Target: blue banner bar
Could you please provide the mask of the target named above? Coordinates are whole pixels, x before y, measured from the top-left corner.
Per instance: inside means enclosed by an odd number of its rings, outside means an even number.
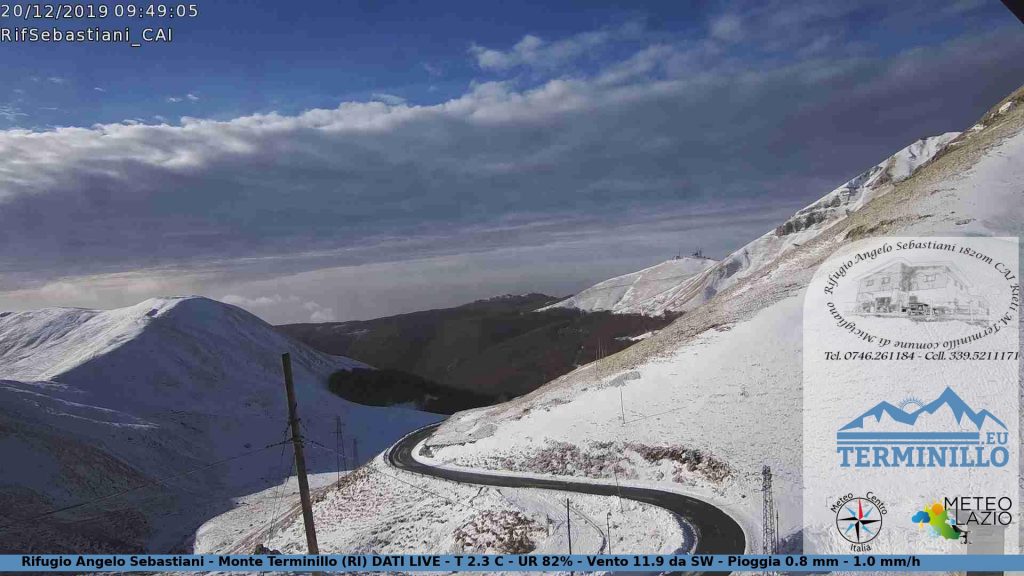
[[[361,571],[460,572],[525,571],[561,572],[615,571],[624,570],[648,572],[673,571],[677,569],[749,572],[760,571],[820,572],[825,571],[877,571],[900,572],[933,571],[1024,571],[1024,555],[667,555],[424,555],[56,555],[0,555],[0,572],[109,572],[122,571],[145,572],[184,572],[235,571],[287,572],[301,571],[342,572],[357,569]]]

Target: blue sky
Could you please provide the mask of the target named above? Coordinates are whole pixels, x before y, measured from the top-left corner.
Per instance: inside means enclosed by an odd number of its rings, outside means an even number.
[[[361,318],[451,304],[507,292],[568,293],[600,279],[649,265],[697,245],[719,257],[763,233],[784,217],[918,138],[963,128],[1024,80],[1024,29],[999,2],[594,2],[218,2],[200,2],[198,19],[174,22],[175,42],[142,46],[2,44],[0,59],[0,309],[60,305],[118,307],[155,294],[197,293],[241,303],[272,322]]]
[[[490,78],[514,78],[522,86],[567,72],[556,57],[546,69],[528,70],[522,64],[482,68],[472,55],[479,49],[507,50],[528,35],[550,42],[569,41],[587,33],[608,36],[578,50],[571,73],[588,74],[651,45],[702,42],[716,24],[722,36],[757,34],[779,34],[771,51],[734,41],[729,53],[746,61],[773,63],[800,59],[794,50],[805,50],[822,41],[822,53],[884,57],[913,46],[939,43],[966,32],[1013,24],[1012,17],[999,2],[916,3],[895,11],[884,4],[777,4],[780,18],[806,18],[821,30],[799,30],[787,47],[785,23],[764,32],[742,28],[744,18],[764,20],[771,8],[703,2],[440,2],[344,2],[312,0],[300,3],[220,0],[199,3],[200,17],[168,22],[176,29],[176,42],[130,50],[121,45],[59,46],[8,44],[0,55],[7,92],[0,99],[23,116],[0,119],[0,124],[43,129],[53,126],[83,126],[127,120],[176,122],[182,115],[222,119],[263,112],[298,113],[311,108],[335,108],[339,102],[400,98],[418,104],[436,104],[462,95],[470,83]],[[136,20],[91,21],[91,25],[117,28],[130,24],[138,34],[144,26]]]

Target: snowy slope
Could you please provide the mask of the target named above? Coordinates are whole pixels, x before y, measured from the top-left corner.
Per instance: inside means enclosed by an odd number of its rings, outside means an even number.
[[[692,309],[795,248],[812,240],[824,231],[860,209],[878,195],[886,193],[896,183],[905,180],[947,146],[959,133],[951,132],[938,136],[918,140],[877,165],[840,186],[817,201],[799,211],[775,229],[754,240],[720,261],[698,260],[688,274],[659,273],[659,269],[680,261],[669,261],[657,266],[602,282],[556,305],[579,308],[587,311],[608,310],[618,313],[636,313],[657,316],[667,311],[683,311]],[[637,283],[635,288],[627,283]]]
[[[574,553],[586,554],[628,551],[632,553],[673,553],[690,550],[693,543],[693,529],[668,511],[648,504],[615,498],[543,490],[487,487],[456,483],[392,469],[380,457],[337,483],[315,491],[314,516],[321,553],[435,554],[454,553],[503,553],[528,552],[563,555],[568,547],[565,511],[566,497],[571,500],[571,523]],[[259,544],[291,555],[306,552],[305,532],[294,486],[286,486],[283,490],[271,489],[244,499],[249,506],[214,519],[201,528],[196,540],[196,553],[249,553]]]
[[[893,235],[1020,236],[1024,228],[1024,90],[1019,90],[988,113],[977,128],[953,139],[951,135],[917,144],[833,192],[786,223],[716,266],[734,272],[708,284],[715,297],[699,297],[703,290],[689,289],[698,298],[664,299],[644,311],[689,306],[691,311],[657,334],[631,348],[557,379],[528,395],[499,406],[461,413],[447,421],[429,443],[435,461],[450,465],[586,476],[655,485],[704,497],[732,513],[752,537],[751,550],[760,551],[761,466],[772,466],[784,546],[798,548],[802,521],[802,312],[804,292],[817,266],[835,250],[860,238]]]
[[[691,257],[683,257],[667,261],[648,268],[601,282],[569,298],[542,309],[561,308],[574,308],[586,311],[611,311],[615,312],[633,310],[664,292],[680,285],[714,266],[716,262],[710,259]]]
[[[337,415],[342,418],[346,439],[357,439],[364,460],[408,431],[437,417],[405,409],[364,407],[344,401],[326,390],[327,377],[334,371],[362,365],[346,358],[326,356],[286,337],[243,309],[202,298],[149,299],[135,306],[109,311],[58,309],[0,314],[0,451],[6,462],[20,462],[0,475],[0,516],[28,519],[48,510],[99,498],[124,490],[126,494],[33,522],[33,532],[7,530],[0,539],[8,550],[56,549],[52,541],[68,542],[68,548],[121,550],[145,548],[163,550],[183,544],[197,524],[230,506],[231,499],[280,481],[288,471],[280,448],[262,449],[285,438],[286,414],[280,355],[288,351],[292,356],[300,414],[308,436],[334,446]],[[334,455],[310,458],[313,470],[335,470]],[[249,453],[222,465],[207,464]]]

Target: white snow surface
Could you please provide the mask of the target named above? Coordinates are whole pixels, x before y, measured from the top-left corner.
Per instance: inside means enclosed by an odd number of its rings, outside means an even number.
[[[588,311],[610,311],[617,312],[633,310],[644,303],[704,272],[717,263],[712,259],[692,257],[682,257],[666,261],[642,270],[603,281],[569,298],[541,309],[572,308]]]
[[[574,554],[609,553],[609,527],[612,552],[667,554],[691,549],[693,542],[692,530],[675,515],[653,505],[613,498],[545,490],[489,487],[461,484],[393,469],[378,457],[351,475],[314,492],[314,516],[321,553],[392,554],[503,553],[526,552],[506,536],[518,529],[534,553],[565,554],[568,547],[566,531],[566,497],[571,501],[570,513]],[[195,553],[250,553],[258,543],[286,554],[300,554],[306,551],[305,531],[293,483],[241,498],[239,509],[211,520],[198,531]]]
[[[53,551],[65,542],[72,549],[158,550],[185,549],[196,525],[232,506],[234,498],[278,482],[290,472],[278,448],[262,449],[285,439],[287,415],[280,354],[291,353],[300,416],[306,436],[326,444],[335,444],[336,416],[341,418],[347,443],[356,438],[364,461],[410,430],[439,418],[409,409],[366,407],[347,402],[326,389],[329,374],[363,364],[313,351],[240,308],[200,297],[152,299],[118,310],[48,309],[30,312],[0,313],[0,450],[8,463],[0,477],[0,516],[27,519],[53,509],[95,499],[99,502],[49,517],[35,529],[3,538],[6,547],[23,552],[37,547]],[[335,470],[336,457],[310,458],[313,471]],[[230,463],[207,466],[231,457]],[[125,495],[103,499],[124,490]]]
[[[676,299],[670,290],[639,309],[648,313],[689,306],[689,312],[651,337],[623,351],[572,372],[527,395],[498,406],[462,412],[450,418],[428,442],[433,459],[447,465],[611,479],[615,473],[633,483],[648,483],[704,498],[735,516],[749,536],[748,551],[761,552],[761,467],[771,465],[784,550],[800,550],[802,522],[802,297],[816,267],[838,248],[860,238],[872,236],[1021,236],[1024,222],[1024,108],[1002,104],[983,118],[986,128],[954,138],[954,134],[918,142],[800,212],[789,229],[770,232],[702,274],[697,285],[683,284]],[[651,447],[700,452],[701,459],[644,458],[637,455]],[[729,472],[724,478],[708,473],[707,462],[723,462]],[[1007,99],[1024,102],[1024,89]],[[809,214],[822,214],[823,220],[806,222]]]

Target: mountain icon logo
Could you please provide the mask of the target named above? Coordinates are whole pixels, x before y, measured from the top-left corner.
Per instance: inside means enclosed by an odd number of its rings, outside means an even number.
[[[836,435],[837,449],[841,467],[936,467],[960,468],[981,467],[1004,467],[1009,461],[1010,451],[1006,446],[1010,435],[1006,424],[987,409],[976,409],[963,400],[952,388],[946,387],[940,395],[928,403],[917,399],[896,404],[882,401],[840,427]]]
[[[921,405],[917,401],[898,407],[886,401],[881,402],[840,428],[840,435],[845,431],[862,430],[870,426],[872,422],[877,423],[882,421],[887,417],[897,423],[904,424],[910,427],[914,427],[922,416],[938,414],[943,408],[948,408],[956,421],[962,423],[965,419],[974,425],[975,430],[981,430],[985,423],[990,421],[1004,430],[1008,429],[1003,422],[987,410],[976,411],[948,386],[936,399],[931,402]]]

